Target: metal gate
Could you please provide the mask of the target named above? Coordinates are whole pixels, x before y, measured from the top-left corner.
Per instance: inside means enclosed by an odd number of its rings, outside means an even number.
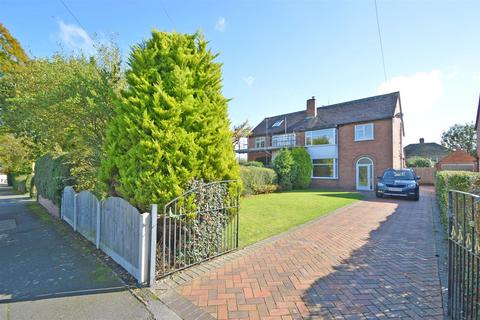
[[[459,191],[449,191],[449,210],[448,273],[448,314],[451,319],[480,319],[479,280],[480,282],[479,239],[478,228],[480,227],[479,222],[478,208],[479,196]]]
[[[237,181],[228,180],[209,183],[204,183],[196,180],[192,185],[190,190],[165,205],[163,213],[158,224],[159,228],[157,250],[158,254],[157,263],[157,279],[196,264],[229,252],[238,248],[239,212],[239,203],[240,187]]]

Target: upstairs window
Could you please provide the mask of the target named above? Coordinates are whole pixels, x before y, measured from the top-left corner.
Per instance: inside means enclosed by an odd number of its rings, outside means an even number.
[[[272,136],[272,147],[284,147],[295,146],[295,134],[284,134],[282,135],[276,135]]]
[[[284,122],[283,118],[282,120],[277,121],[272,125],[272,129],[274,127],[278,127]]]
[[[264,148],[265,146],[265,137],[256,137],[255,140],[255,148]]]
[[[374,139],[374,127],[373,123],[369,123],[367,124],[355,125],[355,141],[359,141],[372,140]]]
[[[329,129],[320,130],[312,131],[307,131],[305,134],[305,145],[307,146],[318,145],[332,145],[336,144],[336,132],[334,128]]]

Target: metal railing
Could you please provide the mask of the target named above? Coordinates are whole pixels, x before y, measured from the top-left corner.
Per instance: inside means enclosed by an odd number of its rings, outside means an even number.
[[[449,191],[448,258],[448,314],[451,319],[480,319],[480,297],[479,293],[480,277],[480,258],[479,253],[480,247],[478,231],[480,220],[478,213],[478,208],[480,197],[473,194],[457,191]]]
[[[271,146],[274,147],[288,147],[295,146],[296,144],[296,138],[295,134],[286,134],[282,135],[276,135],[272,136]]]
[[[157,278],[163,277],[196,264],[229,252],[238,248],[239,212],[239,182],[230,180],[209,183],[195,182],[190,190],[165,205],[163,215],[158,225],[159,231],[158,238],[158,256],[157,261],[160,265],[157,269]]]

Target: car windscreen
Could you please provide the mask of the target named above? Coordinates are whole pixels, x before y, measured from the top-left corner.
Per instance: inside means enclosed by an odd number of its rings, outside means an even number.
[[[383,178],[385,179],[404,180],[414,180],[414,176],[412,172],[410,171],[395,171],[391,170],[385,172]]]

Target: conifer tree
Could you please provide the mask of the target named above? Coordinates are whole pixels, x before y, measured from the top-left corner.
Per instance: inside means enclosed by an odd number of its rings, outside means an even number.
[[[129,69],[127,73],[127,89],[123,91],[119,99],[116,115],[109,125],[105,146],[105,158],[102,163],[101,178],[108,194],[121,196],[142,210],[146,210],[150,203],[163,204],[182,193],[193,179],[201,179],[208,181],[238,178],[238,169],[234,156],[227,112],[227,101],[221,93],[221,64],[214,61],[217,56],[207,49],[207,43],[199,32],[192,35],[186,34],[160,32],[154,30],[150,39],[143,43],[134,47],[129,60]]]

